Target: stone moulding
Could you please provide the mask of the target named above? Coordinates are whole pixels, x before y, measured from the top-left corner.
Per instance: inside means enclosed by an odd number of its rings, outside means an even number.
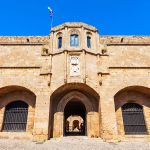
[[[19,67],[13,66],[0,66],[0,69],[40,69],[42,67],[36,66],[17,66]]]
[[[119,66],[117,67],[109,67],[109,69],[150,69],[150,67],[142,67],[144,66],[138,67],[125,67],[121,66],[123,67]]]

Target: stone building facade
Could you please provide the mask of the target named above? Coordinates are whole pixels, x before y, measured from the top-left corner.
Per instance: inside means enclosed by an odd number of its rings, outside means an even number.
[[[67,119],[72,116],[80,118],[79,122],[83,122],[83,135],[90,137],[99,137],[105,140],[128,140],[132,138],[140,138],[149,139],[150,129],[150,62],[149,58],[150,54],[150,37],[136,36],[100,36],[97,29],[89,25],[82,23],[66,23],[53,28],[49,36],[15,36],[11,37],[3,36],[0,37],[0,132],[0,138],[30,139],[38,141],[41,140],[47,140],[51,138],[66,136]]]

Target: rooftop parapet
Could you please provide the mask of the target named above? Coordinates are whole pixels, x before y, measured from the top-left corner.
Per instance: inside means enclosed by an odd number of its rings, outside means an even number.
[[[100,36],[100,42],[101,44],[114,45],[150,45],[150,36]]]
[[[57,31],[64,29],[65,27],[72,28],[79,28],[84,27],[82,28],[88,29],[92,31],[96,31],[94,32],[98,31],[96,28],[90,25],[80,22],[67,22],[61,25],[59,25],[57,26],[52,28],[52,32],[53,30],[54,32]]]
[[[17,44],[15,45],[20,44],[28,44],[26,45],[31,44],[39,44],[39,45],[47,43],[49,39],[49,36],[0,36],[0,42],[1,46],[3,44]]]

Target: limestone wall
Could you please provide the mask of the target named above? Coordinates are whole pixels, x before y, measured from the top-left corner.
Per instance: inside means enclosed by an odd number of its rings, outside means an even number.
[[[41,36],[7,37],[0,37],[0,106],[3,105],[3,97],[19,90],[28,90],[36,95],[35,106],[30,108],[29,117],[29,133],[33,140],[44,140],[49,138],[54,124],[52,110],[56,110],[57,100],[62,98],[68,92],[75,90],[77,90],[85,94],[93,102],[92,96],[97,98],[98,111],[96,111],[96,116],[94,120],[94,125],[91,124],[91,129],[99,123],[100,127],[99,129],[91,131],[95,134],[105,139],[116,139],[119,135],[124,136],[124,132],[121,117],[121,111],[119,107],[116,112],[114,97],[119,91],[127,87],[144,87],[148,89],[150,88],[150,63],[149,59],[150,55],[150,37],[136,36],[99,36],[96,29],[83,23],[66,23],[66,24],[53,28],[50,36],[40,37]],[[70,36],[71,32],[79,33],[79,41],[80,39],[79,47],[74,48],[70,47]],[[63,39],[63,47],[58,50],[57,35],[61,32]],[[86,41],[87,32],[90,32],[92,43],[92,48],[87,48]],[[144,109],[147,124],[149,124],[149,106],[145,106]],[[0,110],[0,125],[3,121],[3,116],[5,109],[5,104]],[[78,75],[72,75],[70,69],[79,69]],[[78,60],[75,64],[71,64],[71,56],[75,56]],[[149,90],[142,90],[144,94],[149,93]],[[57,120],[62,126],[63,122],[59,122],[58,116]],[[5,135],[1,131],[0,136]],[[31,118],[34,118],[34,124]],[[56,129],[59,124],[54,127]],[[77,65],[77,67],[72,65]],[[56,98],[55,96],[60,96]]]

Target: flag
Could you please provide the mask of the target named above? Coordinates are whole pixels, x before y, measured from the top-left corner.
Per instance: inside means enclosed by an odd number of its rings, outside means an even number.
[[[48,9],[50,13],[50,17],[53,17],[53,11],[49,6]]]

